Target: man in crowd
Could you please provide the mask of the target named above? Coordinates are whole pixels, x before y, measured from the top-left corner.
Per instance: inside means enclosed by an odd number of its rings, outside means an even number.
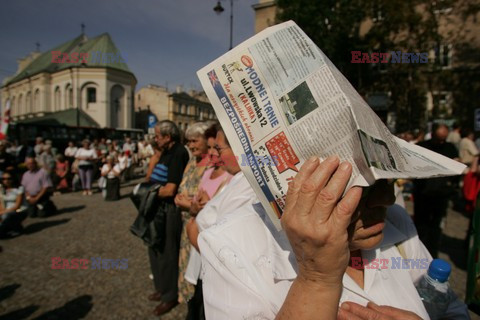
[[[43,217],[49,214],[53,214],[56,209],[52,202],[49,200],[52,186],[52,183],[48,174],[44,169],[38,167],[36,159],[32,157],[27,157],[25,163],[28,170],[24,173],[20,184],[24,187],[27,204],[27,212],[30,217]]]
[[[455,180],[458,177],[441,177],[437,178],[423,179],[414,180],[414,189],[413,193],[414,199],[414,220],[420,239],[425,245],[435,259],[438,255],[438,248],[442,231],[441,226],[442,219],[446,216],[449,198],[455,193]],[[458,159],[458,152],[456,148],[453,144],[446,141],[449,131],[447,125],[436,125],[432,130],[432,139],[421,142],[418,145],[438,153],[449,158],[454,159]]]
[[[180,211],[173,202],[182,179],[183,173],[189,159],[187,151],[180,142],[180,132],[178,128],[172,121],[165,120],[158,123],[155,128],[155,141],[162,150],[161,156],[154,169],[154,173],[159,177],[162,186],[158,189],[159,205],[165,214],[164,242],[158,245],[149,247],[148,250],[153,279],[156,292],[148,297],[153,301],[162,301],[154,310],[154,315],[159,316],[169,311],[178,304],[178,290],[179,254],[182,225],[182,220]]]

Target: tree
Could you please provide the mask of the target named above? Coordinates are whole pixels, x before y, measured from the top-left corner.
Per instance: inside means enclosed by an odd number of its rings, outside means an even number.
[[[433,109],[430,115],[426,109],[427,96],[432,97],[435,92],[450,91],[453,85],[459,85],[465,82],[464,76],[469,72],[462,71],[463,76],[459,76],[457,70],[446,70],[440,61],[439,49],[445,41],[455,40],[455,49],[472,42],[467,36],[468,32],[461,33],[463,25],[459,26],[458,17],[463,21],[473,17],[479,12],[478,0],[439,0],[435,1],[419,0],[354,0],[350,1],[340,0],[319,1],[313,0],[277,0],[279,21],[294,20],[325,53],[361,94],[377,92],[389,92],[391,97],[390,111],[397,113],[397,131],[410,130],[425,127],[426,123],[436,117],[448,116],[442,108],[437,99],[433,99]],[[351,63],[352,51],[373,52],[384,52],[399,51],[407,53],[429,53],[429,63],[397,63],[375,64]],[[478,98],[478,78],[469,85],[468,99],[473,99],[475,94]],[[457,100],[452,104],[454,114],[464,118],[464,109],[457,105]],[[444,30],[446,25],[454,26],[450,34]],[[452,96],[459,99],[457,90]],[[478,51],[474,56],[478,59]],[[478,70],[472,74],[478,75]]]

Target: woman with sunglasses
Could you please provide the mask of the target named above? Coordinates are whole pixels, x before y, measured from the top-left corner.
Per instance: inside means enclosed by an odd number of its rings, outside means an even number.
[[[17,235],[23,231],[22,221],[26,218],[27,214],[24,197],[24,191],[23,187],[18,185],[18,182],[14,178],[12,174],[8,172],[3,172],[1,183],[3,188],[1,194],[2,202],[1,200],[0,219],[0,238]]]

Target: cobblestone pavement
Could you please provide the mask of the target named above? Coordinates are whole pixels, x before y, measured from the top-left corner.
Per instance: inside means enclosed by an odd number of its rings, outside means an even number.
[[[57,215],[46,218],[27,218],[24,224],[25,234],[17,238],[0,241],[3,251],[0,255],[0,320],[11,319],[157,319],[151,313],[156,304],[147,300],[147,296],[153,289],[148,261],[147,250],[141,241],[129,232],[129,228],[136,215],[136,211],[128,196],[135,182],[122,186],[122,200],[115,202],[104,202],[98,192],[91,197],[83,196],[79,192],[57,196],[53,199],[60,211]],[[453,269],[451,279],[452,286],[459,296],[464,300],[466,285],[466,248],[463,241],[466,235],[469,220],[457,211],[449,210],[443,237],[441,257],[450,262]],[[128,259],[128,268],[124,270],[101,270],[91,269],[90,263],[88,270],[53,270],[51,257],[90,259],[95,256],[107,259]],[[186,314],[186,306],[181,304],[161,319],[184,319]],[[407,209],[411,212],[411,203],[407,201]],[[471,313],[473,319],[480,319],[476,314]]]
[[[136,210],[127,196],[135,183],[131,183],[121,189],[122,199],[116,202],[104,202],[99,192],[89,197],[78,192],[52,197],[60,212],[56,215],[46,218],[28,218],[25,222],[25,235],[0,242],[3,251],[0,255],[0,319],[158,319],[151,314],[156,304],[146,298],[153,290],[153,283],[149,278],[150,270],[147,249],[140,240],[130,233],[129,228],[136,216]],[[51,257],[90,259],[95,256],[110,259],[128,259],[128,268],[124,270],[103,270],[91,269],[91,263],[88,270],[52,270]],[[185,319],[186,305],[179,305],[161,319]]]

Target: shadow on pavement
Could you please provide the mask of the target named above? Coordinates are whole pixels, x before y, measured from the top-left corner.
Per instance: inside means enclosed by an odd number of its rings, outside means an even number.
[[[22,285],[15,283],[17,284],[8,285],[4,287],[0,288],[0,301],[7,299],[13,295],[14,295],[15,291]]]
[[[63,219],[59,220],[45,221],[31,224],[24,228],[23,234],[32,234],[40,231],[44,229],[62,224],[66,223],[71,220],[69,219]]]
[[[27,318],[37,310],[38,310],[39,306],[33,305],[27,307],[10,312],[3,315],[0,315],[0,320],[20,320],[25,319]]]
[[[59,209],[58,209],[56,214],[50,216],[54,216],[66,213],[69,213],[81,210],[85,208],[87,206],[83,205],[80,205],[76,206],[67,207]]]
[[[92,299],[92,295],[83,295],[68,302],[63,306],[53,310],[45,312],[45,313],[33,319],[36,320],[40,320],[63,319],[67,319],[72,320],[81,319],[85,317],[89,313],[93,306]]]
[[[441,238],[441,242],[439,247],[439,251],[444,253],[448,255],[455,266],[465,271],[467,270],[467,259],[468,255],[467,244],[465,240],[456,238],[453,238],[443,234]]]

